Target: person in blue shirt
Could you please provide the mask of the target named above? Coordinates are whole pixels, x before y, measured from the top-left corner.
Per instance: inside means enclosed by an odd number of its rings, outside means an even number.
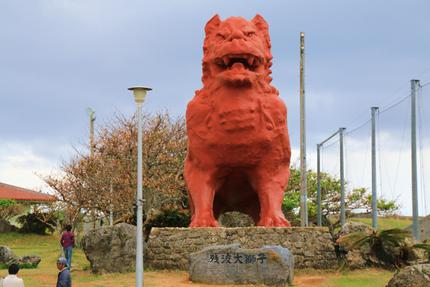
[[[57,269],[59,270],[57,282],[56,287],[71,287],[71,275],[67,265],[67,259],[63,257],[62,257],[57,260]]]

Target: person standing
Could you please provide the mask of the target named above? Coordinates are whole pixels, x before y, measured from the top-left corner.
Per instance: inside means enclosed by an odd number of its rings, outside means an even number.
[[[8,267],[8,271],[9,275],[4,278],[3,281],[3,285],[0,286],[7,287],[24,287],[24,284],[23,279],[17,277],[17,274],[19,270],[19,268],[18,264],[12,264]]]
[[[72,226],[67,224],[65,228],[66,230],[62,235],[60,243],[63,248],[65,257],[67,260],[67,267],[70,271],[71,267],[71,263],[73,250],[75,243],[74,235],[72,231]]]
[[[57,268],[59,271],[57,280],[56,287],[71,287],[71,277],[69,269],[68,270],[67,259],[62,257],[57,260]]]

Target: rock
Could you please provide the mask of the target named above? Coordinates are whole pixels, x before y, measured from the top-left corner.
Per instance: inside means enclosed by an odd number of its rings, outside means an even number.
[[[255,224],[252,218],[248,215],[243,213],[237,212],[228,212],[221,214],[221,215],[218,219],[218,221],[222,226],[227,227],[240,227],[255,226]]]
[[[41,261],[41,257],[35,255],[32,255],[28,256],[24,256],[19,258],[18,260],[18,264],[26,266],[26,265],[30,265],[33,267],[37,267],[38,265]]]
[[[87,258],[90,262],[91,268],[94,273],[127,272],[135,269],[136,240],[136,227],[125,223],[121,223],[113,226],[102,227],[91,230],[85,234],[81,241],[83,249]]]
[[[364,257],[362,253],[358,250],[351,250],[353,251],[349,251],[345,256],[345,259],[347,264],[350,269],[362,269],[367,267],[368,266],[368,262],[367,261]]]
[[[337,234],[335,239],[337,239],[343,236],[347,235],[351,233],[358,232],[363,232],[367,234],[371,234],[373,231],[371,227],[366,224],[359,222],[348,222],[342,226],[340,231]]]
[[[190,269],[189,267],[190,280],[194,282],[216,284],[261,284],[282,286],[293,283],[294,257],[288,249],[280,246],[265,246],[261,248],[253,249],[242,249],[239,244],[231,244],[229,245],[218,245],[205,248],[201,251],[190,254]]]
[[[18,263],[21,267],[26,268],[32,268],[37,267],[41,260],[41,258],[40,257],[35,255],[19,257],[15,255],[11,249],[5,246],[0,246],[0,264],[4,264],[9,265],[13,263]]]
[[[4,246],[0,246],[0,264],[4,264],[8,265],[12,263],[14,263],[18,261],[19,257],[15,255],[9,247]]]
[[[417,265],[409,266],[398,271],[394,275],[385,287],[404,287],[408,286],[419,287],[426,287],[430,286],[430,264],[419,264]]]
[[[367,267],[372,264],[374,258],[372,256],[370,250],[368,246],[361,246],[359,249],[349,250],[343,245],[339,244],[339,252],[344,255],[345,262],[350,269],[362,269]],[[335,238],[338,239],[349,234],[357,232],[363,232],[367,234],[371,234],[373,232],[372,228],[367,225],[363,223],[357,222],[349,222],[342,226],[341,230],[336,234]]]

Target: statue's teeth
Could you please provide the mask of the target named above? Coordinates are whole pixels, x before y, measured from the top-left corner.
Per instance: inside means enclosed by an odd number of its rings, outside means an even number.
[[[249,56],[248,58],[247,56],[247,61],[249,66],[253,66],[255,58],[253,56]]]
[[[224,65],[227,66],[228,66],[229,62],[229,57],[228,56],[224,56],[223,59]]]

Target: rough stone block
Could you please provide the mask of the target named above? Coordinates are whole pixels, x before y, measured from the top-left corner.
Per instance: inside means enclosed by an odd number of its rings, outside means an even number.
[[[278,246],[267,246],[257,249],[241,249],[239,244],[233,244],[231,245],[221,245],[208,247],[200,251],[190,255],[190,266],[189,271],[191,281],[195,282],[217,284],[261,284],[283,286],[288,283],[292,283],[294,266],[294,257],[288,249]]]

